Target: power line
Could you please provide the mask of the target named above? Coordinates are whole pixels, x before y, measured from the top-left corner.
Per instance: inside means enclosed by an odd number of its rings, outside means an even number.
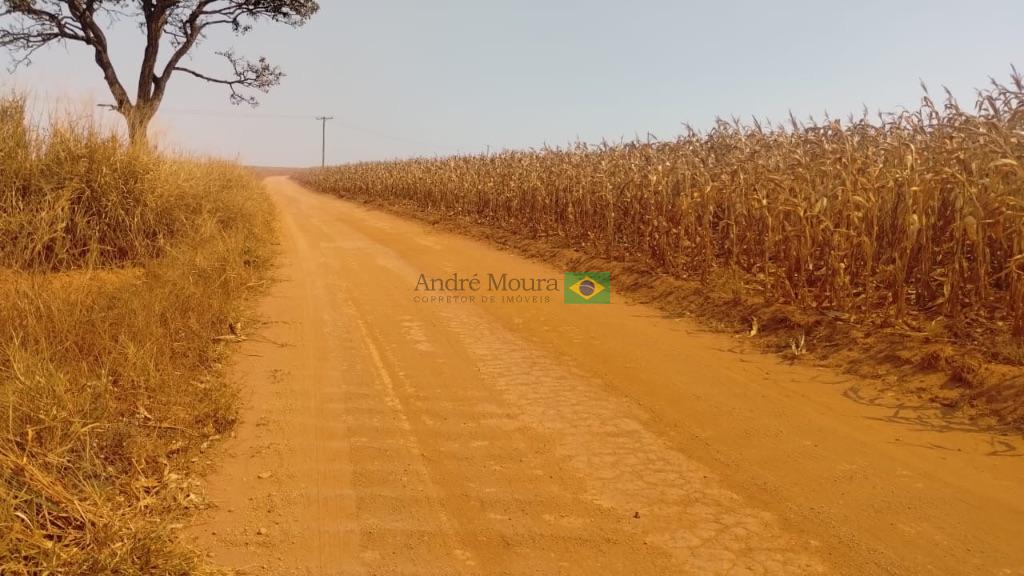
[[[221,111],[187,108],[160,107],[157,113],[170,115],[232,119],[288,119],[297,120],[312,119],[321,120],[317,116],[306,114],[273,113],[257,112],[237,112]],[[356,124],[331,118],[339,125],[350,130],[360,132],[383,139],[432,148],[440,147],[439,144],[402,136],[397,136]],[[97,107],[117,111],[116,104],[96,104]]]
[[[310,115],[288,114],[276,113],[244,112],[223,112],[194,109],[189,109],[161,108],[158,112],[178,115],[203,117],[236,118],[256,118],[279,119],[309,119],[314,117]]]
[[[321,117],[309,115],[251,112],[237,112],[239,113],[192,109],[161,108],[160,113],[176,115],[223,118],[228,119],[234,118],[269,119],[314,119],[322,122]],[[347,129],[368,134],[383,139],[433,148],[438,144],[416,139],[389,134],[332,117],[328,120],[333,120],[339,125]]]
[[[186,108],[160,107],[158,113],[162,114],[183,116],[233,119],[271,119],[304,120],[312,119],[325,123],[324,117],[305,114],[297,114],[254,112],[233,112]],[[346,129],[370,135],[382,139],[434,149],[445,147],[436,143],[401,136],[397,136],[338,119],[334,117],[326,118]],[[108,104],[98,104],[97,106],[107,108],[116,111],[116,106]]]

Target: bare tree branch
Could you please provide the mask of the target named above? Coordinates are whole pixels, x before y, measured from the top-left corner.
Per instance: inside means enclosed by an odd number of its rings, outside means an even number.
[[[178,71],[211,83],[228,87],[232,103],[257,105],[256,97],[247,91],[253,90],[264,93],[280,82],[284,73],[261,57],[253,61],[236,56],[232,50],[218,52],[231,64],[231,75],[225,76],[198,71],[181,63],[202,41],[210,30],[223,28],[238,36],[245,35],[260,21],[271,21],[298,27],[309,20],[320,8],[316,0],[0,0],[0,47],[10,52],[12,68],[30,64],[32,56],[39,50],[51,45],[75,43],[92,48],[94,61],[100,69],[115,101],[117,110],[126,117],[133,140],[141,136],[144,141],[146,127],[160,106],[171,78]],[[136,19],[145,40],[135,99],[131,99],[112,62],[105,28],[120,19]],[[165,49],[170,51],[162,64],[159,57]]]
[[[252,106],[259,105],[255,96],[242,94],[239,90],[245,88],[258,90],[265,93],[278,84],[284,75],[278,67],[270,65],[263,56],[256,61],[250,61],[237,57],[230,51],[216,52],[227,59],[233,68],[233,77],[228,79],[213,77],[182,66],[177,66],[172,70],[183,72],[208,82],[228,86],[231,91],[230,99],[233,104],[248,104]]]

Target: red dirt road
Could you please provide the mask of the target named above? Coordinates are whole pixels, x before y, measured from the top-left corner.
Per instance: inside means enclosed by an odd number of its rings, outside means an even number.
[[[705,332],[688,320],[668,319],[617,294],[608,306],[565,306],[557,292],[549,304],[427,304],[414,302],[417,277],[505,273],[514,278],[559,277],[562,272],[456,235],[303,189],[285,178],[266,180],[283,221],[282,277],[261,308],[268,325],[240,348],[233,374],[243,382],[246,403],[237,436],[228,442],[206,489],[215,504],[189,532],[218,564],[261,575],[462,574],[942,574],[1024,574],[1024,463],[1019,439],[947,422],[926,411],[853,401],[858,380],[819,368],[787,364],[773,356],[736,352],[736,337]]]

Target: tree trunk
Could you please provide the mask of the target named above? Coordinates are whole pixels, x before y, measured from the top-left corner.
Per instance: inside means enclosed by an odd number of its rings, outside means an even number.
[[[150,135],[148,135],[148,129],[150,129],[150,121],[153,120],[154,115],[150,106],[135,106],[130,109],[121,113],[125,117],[125,121],[128,125],[128,140],[132,146],[147,148],[150,144]]]
[[[151,115],[145,114],[141,114],[136,111],[125,114],[127,124],[130,145],[144,148],[148,147],[148,126],[151,119]]]

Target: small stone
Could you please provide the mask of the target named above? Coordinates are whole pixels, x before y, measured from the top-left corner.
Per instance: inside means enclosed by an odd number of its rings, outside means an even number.
[[[268,470],[257,475],[257,478],[262,479],[269,479],[274,474]]]
[[[638,511],[636,511],[633,516],[634,519],[639,519],[640,517],[640,512]]]
[[[260,536],[264,536],[267,534],[267,530],[265,528],[261,527],[257,529],[256,534]]]

